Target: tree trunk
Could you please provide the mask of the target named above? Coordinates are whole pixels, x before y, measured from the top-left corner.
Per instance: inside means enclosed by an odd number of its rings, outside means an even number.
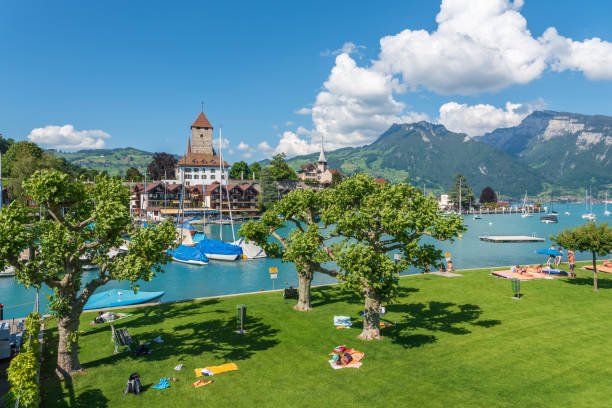
[[[311,300],[311,291],[310,293],[312,278],[312,273],[309,268],[308,268],[306,273],[298,273],[299,279],[298,297],[298,301],[294,308],[295,310],[300,311],[312,311]]]
[[[73,310],[66,316],[58,317],[58,324],[59,340],[57,358],[57,365],[58,369],[62,375],[70,375],[75,372],[81,370],[78,353],[78,330],[80,313]]]
[[[364,315],[363,332],[357,337],[363,340],[383,339],[380,333],[380,298],[371,289],[367,288],[365,292],[365,304]]]
[[[593,251],[593,270],[594,276],[593,274],[594,286],[594,291],[598,291],[597,269],[596,260],[596,255]]]

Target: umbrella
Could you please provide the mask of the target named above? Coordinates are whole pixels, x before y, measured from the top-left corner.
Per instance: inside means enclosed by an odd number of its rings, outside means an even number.
[[[544,249],[536,251],[537,254],[542,254],[546,255],[555,256],[563,255],[563,253],[557,250],[553,249]]]

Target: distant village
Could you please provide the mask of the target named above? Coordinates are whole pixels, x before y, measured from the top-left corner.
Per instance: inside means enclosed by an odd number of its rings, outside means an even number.
[[[254,179],[230,179],[230,171],[231,165],[222,159],[222,152],[217,152],[213,145],[213,126],[202,110],[190,127],[191,133],[187,141],[187,150],[185,155],[177,161],[174,178],[148,182],[131,183],[130,211],[134,217],[141,217],[153,220],[158,220],[168,217],[175,217],[181,214],[192,216],[207,214],[215,214],[221,217],[231,215],[235,218],[249,218],[261,211],[260,196],[262,192],[262,184]],[[277,199],[295,189],[321,189],[332,184],[335,179],[344,177],[340,171],[328,167],[322,140],[318,162],[303,164],[297,172],[297,180],[274,180]]]

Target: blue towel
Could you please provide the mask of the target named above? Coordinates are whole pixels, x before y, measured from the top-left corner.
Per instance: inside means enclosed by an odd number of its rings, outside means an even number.
[[[334,316],[334,325],[337,326],[351,327],[351,320],[350,316]]]
[[[154,385],[153,388],[161,390],[167,388],[169,388],[169,378],[164,378],[166,379],[160,379],[158,384]]]

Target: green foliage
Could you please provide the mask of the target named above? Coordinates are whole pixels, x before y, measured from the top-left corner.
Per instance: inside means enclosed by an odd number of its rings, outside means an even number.
[[[38,337],[40,329],[40,315],[37,313],[31,313],[26,320],[26,334],[27,350],[23,349],[11,362],[7,372],[10,388],[5,400],[9,406],[13,406],[18,398],[19,400],[19,407],[38,407],[40,403],[40,391],[37,379],[38,370],[40,365],[40,357]]]
[[[330,185],[332,188],[336,186],[341,182],[343,178],[341,174],[337,172],[333,172],[332,175],[332,177]]]
[[[1,133],[0,134],[0,154],[5,154],[9,148],[15,141],[11,138],[5,139]]]
[[[366,305],[363,336],[368,331],[378,332],[378,315],[372,316],[374,312],[371,305],[380,305],[380,301],[393,301],[396,297],[399,272],[412,265],[422,267],[426,264],[437,265],[443,254],[432,245],[419,242],[422,236],[428,236],[438,240],[452,239],[464,230],[462,219],[458,216],[444,216],[439,212],[436,200],[431,196],[424,196],[421,191],[406,183],[400,183],[393,185],[375,183],[369,175],[357,174],[342,181],[328,196],[329,203],[321,220],[331,225],[335,225],[335,233],[343,237],[342,241],[334,246],[334,251],[338,264],[344,271],[340,279],[347,288],[366,298]],[[397,265],[387,255],[394,251],[402,252],[403,258]],[[377,334],[363,338],[379,338]]]
[[[142,169],[147,167],[154,160],[154,154],[152,153],[132,148],[117,148],[115,149],[98,149],[82,150],[75,152],[55,152],[56,157],[64,158],[69,162],[78,165],[88,170],[95,170],[100,173],[106,171],[108,175],[124,175],[129,167],[134,167]],[[168,176],[172,178],[174,174],[168,170]],[[171,155],[175,161],[176,156]]]
[[[143,177],[139,170],[134,167],[130,167],[126,172],[125,176],[125,180],[128,181],[136,182],[144,180],[143,179]]]
[[[278,193],[276,183],[272,175],[272,170],[268,167],[261,170],[260,185],[261,190],[258,199],[258,206],[260,210],[265,210],[271,208],[274,202],[278,201]]]
[[[148,280],[161,270],[160,264],[167,262],[168,258],[165,252],[175,239],[175,229],[169,221],[152,229],[142,229],[132,230],[132,219],[129,213],[129,190],[122,185],[120,180],[102,177],[93,185],[74,180],[68,175],[55,170],[36,171],[23,185],[26,194],[44,206],[50,215],[49,219],[28,221],[26,211],[14,203],[0,211],[0,251],[2,264],[8,262],[16,268],[16,279],[27,287],[32,286],[39,287],[44,283],[55,291],[50,303],[50,309],[68,325],[77,320],[86,302],[96,289],[111,280],[128,281],[136,291],[139,279]],[[83,286],[83,262],[83,256],[99,265],[97,275]],[[109,251],[123,244],[122,233],[132,233],[129,253],[112,256]],[[18,257],[20,252],[29,247],[37,248],[32,259],[21,261]],[[75,331],[65,330],[69,344],[76,344]]]
[[[242,178],[248,180],[251,174],[247,163],[243,161],[239,161],[232,164],[229,175],[230,179],[240,179]]]
[[[286,161],[286,157],[285,153],[280,153],[273,156],[273,158],[270,162],[269,167],[271,171],[271,174],[274,180],[284,180],[297,181],[297,175],[294,170],[290,167]]]
[[[497,203],[498,199],[496,194],[494,190],[490,187],[486,186],[482,191],[479,200],[481,204],[492,203]]]
[[[261,175],[261,171],[262,167],[261,166],[258,162],[255,162],[248,166],[252,176],[254,173],[255,179],[259,179]]]
[[[594,281],[594,289],[598,291],[597,280],[596,256],[606,256],[612,252],[612,229],[609,223],[605,222],[598,225],[594,222],[586,222],[585,224],[572,228],[566,228],[554,235],[550,235],[550,239],[562,247],[576,251],[591,252],[593,261]]]
[[[468,186],[466,178],[461,174],[456,174],[454,178],[454,186],[450,189],[449,199],[452,204],[458,207],[459,203],[459,192],[461,189],[461,208],[466,210],[469,206],[471,201],[473,205],[475,202],[475,197],[470,187]]]

